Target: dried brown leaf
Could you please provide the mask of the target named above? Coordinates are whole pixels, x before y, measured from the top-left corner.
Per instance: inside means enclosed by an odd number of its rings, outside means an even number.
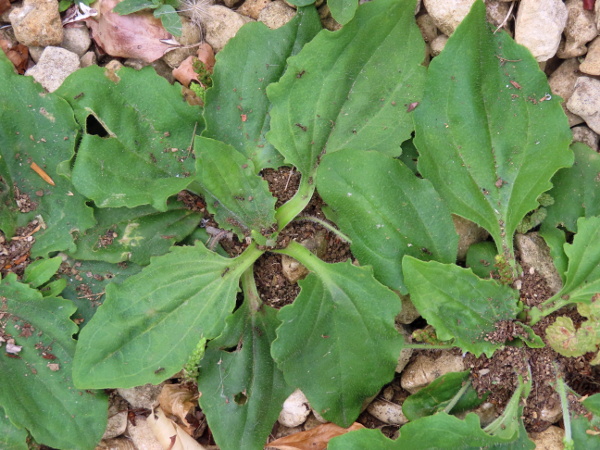
[[[267,447],[272,447],[281,450],[325,450],[330,439],[344,434],[348,432],[364,428],[362,424],[356,422],[348,428],[343,428],[333,423],[328,423],[320,425],[310,430],[296,433],[281,438],[269,443]]]
[[[162,409],[166,415],[175,416],[188,434],[192,434],[194,429],[190,423],[185,419],[189,413],[193,413],[197,403],[197,393],[191,391],[185,386],[178,384],[165,384],[162,389],[157,399]]]

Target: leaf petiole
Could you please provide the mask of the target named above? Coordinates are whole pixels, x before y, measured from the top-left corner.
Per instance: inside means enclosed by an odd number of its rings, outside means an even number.
[[[312,177],[306,177],[304,174],[301,178],[299,187],[294,197],[277,209],[275,215],[279,230],[282,230],[286,226],[307,206],[311,199],[316,187]]]

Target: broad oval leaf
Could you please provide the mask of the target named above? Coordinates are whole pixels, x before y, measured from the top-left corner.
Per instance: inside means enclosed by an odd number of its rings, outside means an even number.
[[[513,258],[513,233],[525,214],[538,206],[537,197],[551,187],[550,179],[558,169],[572,165],[572,154],[568,147],[572,136],[558,97],[552,98],[546,78],[533,57],[525,47],[518,45],[503,31],[495,34],[485,20],[485,4],[476,0],[471,11],[449,40],[443,52],[430,63],[424,98],[415,111],[416,138],[415,142],[420,154],[418,165],[420,173],[432,182],[453,213],[475,222],[490,232],[499,251],[509,258]]]
[[[403,271],[413,304],[430,325],[434,326],[438,337],[442,340],[454,339],[456,344],[464,350],[479,356],[484,352],[489,358],[495,350],[503,346],[506,335],[501,341],[494,337],[494,332],[506,321],[514,321],[518,312],[517,303],[519,299],[518,293],[509,287],[492,280],[484,280],[476,276],[471,270],[452,265],[439,263],[434,261],[424,262],[406,255],[403,260]],[[523,336],[528,338],[528,330],[521,329]]]
[[[85,203],[86,199],[75,190],[71,182],[68,167],[74,153],[78,128],[69,105],[53,93],[49,94],[31,78],[18,75],[4,53],[0,51],[0,77],[3,81],[3,86],[0,90],[0,179],[0,227],[8,238],[12,237],[16,228],[35,218],[41,223],[41,228],[34,235],[36,241],[32,249],[31,257],[46,256],[51,252],[75,249],[72,232],[85,230],[95,223],[91,209]],[[44,180],[38,169],[51,178]]]
[[[275,205],[276,199],[270,193],[267,182],[255,173],[255,169],[251,160],[244,156],[233,147],[224,143],[211,139],[199,137],[195,141],[194,146],[196,157],[196,175],[190,189],[197,191],[203,195],[207,203],[208,210],[215,215],[215,219],[222,228],[233,231],[242,239],[253,231],[260,232],[268,232],[272,229],[275,223]]]
[[[81,331],[74,361],[73,376],[76,385],[87,388],[131,387],[148,383],[156,384],[173,375],[181,369],[201,337],[214,338],[223,330],[225,317],[234,309],[239,279],[244,270],[262,253],[252,246],[237,258],[228,259],[206,249],[200,242],[194,247],[174,247],[169,254],[153,258],[149,266],[119,285],[111,284],[106,288],[106,299],[87,326]]]
[[[330,7],[332,17],[339,23],[343,25],[347,24],[354,16],[356,11],[359,4],[358,0],[329,0],[328,3],[329,9]]]
[[[0,282],[0,328],[4,339],[14,339],[14,344],[22,348],[17,353],[8,353],[5,342],[0,356],[0,401],[12,423],[28,430],[37,442],[56,448],[69,449],[93,448],[101,438],[106,426],[107,399],[103,393],[76,390],[73,384],[71,372],[75,343],[71,336],[79,330],[69,318],[76,310],[70,301],[50,297],[42,298],[41,293],[17,281],[16,275],[11,273]]]
[[[73,181],[78,191],[95,201],[98,207],[132,207],[149,204],[160,210],[166,210],[166,199],[186,187],[190,180],[185,178],[194,173],[194,161],[191,154],[191,147],[195,132],[200,133],[204,126],[199,107],[190,106],[182,99],[181,88],[171,85],[150,67],[138,71],[130,68],[122,68],[116,71],[94,66],[79,70],[68,78],[56,92],[71,104],[78,122],[84,130],[73,172]]]
[[[554,198],[554,204],[547,207],[547,216],[544,222],[546,225],[555,226],[561,225],[572,232],[576,232],[576,222],[581,217],[600,216],[600,154],[582,143],[574,143],[571,147],[575,156],[575,162],[572,167],[558,171],[552,180],[554,186],[548,193]]]
[[[278,168],[283,162],[282,157],[265,138],[265,134],[270,128],[270,120],[269,111],[272,105],[266,95],[266,87],[279,79],[286,69],[286,59],[300,50],[304,44],[312,39],[322,27],[315,7],[299,8],[295,17],[285,25],[275,30],[268,29],[262,22],[249,23],[240,29],[223,50],[217,54],[213,76],[213,87],[207,91],[204,113],[207,128],[202,135],[231,145],[254,162],[256,172],[268,167]]]
[[[385,285],[402,293],[407,293],[402,271],[402,257],[407,254],[423,260],[435,259],[442,262],[453,263],[456,259],[458,240],[450,213],[438,194],[427,180],[419,179],[401,162],[378,152],[367,152],[355,150],[343,150],[323,157],[316,183],[319,193],[329,207],[331,217],[352,241],[352,251],[362,265],[372,265],[377,279]]]
[[[380,151],[395,156],[400,155],[400,144],[410,137],[413,126],[412,119],[407,111],[407,105],[416,101],[421,94],[426,69],[421,65],[424,55],[424,43],[414,19],[414,0],[379,0],[360,6],[353,20],[337,32],[322,31],[297,55],[288,60],[288,69],[280,81],[269,86],[266,93],[273,104],[271,126],[267,139],[284,155],[286,162],[293,164],[304,176],[311,177],[316,170],[318,159],[325,149],[329,153],[345,148]]]
[[[277,331],[277,337],[272,346],[271,352],[289,385],[300,388],[308,398],[313,408],[325,418],[345,428],[351,425],[360,412],[364,399],[374,394],[393,377],[403,340],[394,325],[394,319],[402,307],[398,296],[374,279],[371,268],[354,266],[350,262],[331,264],[325,263],[299,244],[291,242],[287,249],[280,251],[297,259],[312,272],[300,282],[301,292],[292,305],[284,306],[277,316],[283,322]]]
[[[228,318],[226,328],[220,336],[209,344],[200,366],[200,375],[198,379],[198,388],[201,393],[200,404],[205,413],[216,442],[221,449],[250,449],[263,447],[281,410],[281,405],[293,390],[284,381],[282,372],[277,368],[270,354],[270,346],[275,337],[275,329],[281,323],[276,317],[276,311],[263,304],[259,311],[250,311],[247,300],[233,315]]]

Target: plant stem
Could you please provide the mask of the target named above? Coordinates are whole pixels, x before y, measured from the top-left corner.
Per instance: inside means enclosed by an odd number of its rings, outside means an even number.
[[[458,402],[460,399],[464,394],[471,384],[470,380],[468,380],[454,396],[449,403],[444,409],[443,412],[450,414],[451,411]]]
[[[242,291],[243,289],[245,299],[249,302],[249,310],[253,313],[259,311],[262,305],[262,301],[258,293],[254,276],[253,267],[252,265],[246,269],[241,278],[242,286]]]
[[[286,227],[298,214],[300,214],[310,201],[315,190],[315,185],[312,177],[308,177],[304,175],[301,178],[299,187],[293,198],[278,208],[275,215],[279,231]]]
[[[563,416],[563,421],[565,433],[563,440],[564,448],[567,450],[574,450],[574,443],[572,439],[572,432],[571,428],[570,415],[568,405],[568,400],[565,387],[565,384],[561,377],[557,377],[557,385],[556,389],[559,395]]]
[[[323,220],[316,217],[310,216],[302,216],[297,218],[294,220],[299,221],[304,220],[313,222],[318,224],[322,226],[340,238],[340,239],[349,244],[353,244],[352,243],[351,239],[345,235],[339,230],[327,222]]]

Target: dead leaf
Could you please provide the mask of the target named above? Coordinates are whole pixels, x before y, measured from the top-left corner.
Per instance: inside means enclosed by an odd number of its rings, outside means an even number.
[[[155,18],[151,12],[142,11],[134,14],[121,16],[111,11],[121,0],[99,0],[90,5],[99,12],[97,16],[85,19],[85,23],[92,30],[92,37],[98,46],[111,56],[138,59],[150,63],[162,57],[171,46],[160,41],[174,38],[163,27],[159,19]]]
[[[20,74],[22,74],[26,71],[28,63],[28,48],[23,45],[18,43],[14,46],[12,42],[4,39],[0,39],[0,47],[4,52]]]
[[[189,87],[192,80],[199,82],[197,74],[193,67],[194,61],[198,59],[193,56],[189,56],[178,67],[172,71],[174,78],[181,83],[184,87]]]
[[[215,61],[215,56],[214,51],[211,45],[205,42],[198,47],[197,54],[199,60],[203,62],[206,68],[206,70],[212,73],[214,67]]]
[[[16,345],[14,339],[8,339],[7,343],[6,344],[6,352],[12,354],[17,354],[22,350],[22,346]]]
[[[269,443],[267,446],[283,450],[325,450],[330,439],[344,434],[348,432],[364,428],[362,424],[356,422],[346,429],[332,423],[328,423],[320,425],[310,430],[296,433],[281,438]]]
[[[165,416],[164,412],[159,408],[152,412],[147,420],[149,426],[156,438],[165,449],[176,450],[204,450],[204,448],[173,421]]]
[[[10,8],[10,1],[8,0],[0,0],[0,14],[2,14]]]
[[[197,392],[193,392],[184,386],[179,384],[165,384],[162,389],[157,399],[161,408],[166,415],[174,416],[178,418],[180,423],[188,434],[193,435],[194,427],[185,419],[189,413],[193,413],[197,404]]]

